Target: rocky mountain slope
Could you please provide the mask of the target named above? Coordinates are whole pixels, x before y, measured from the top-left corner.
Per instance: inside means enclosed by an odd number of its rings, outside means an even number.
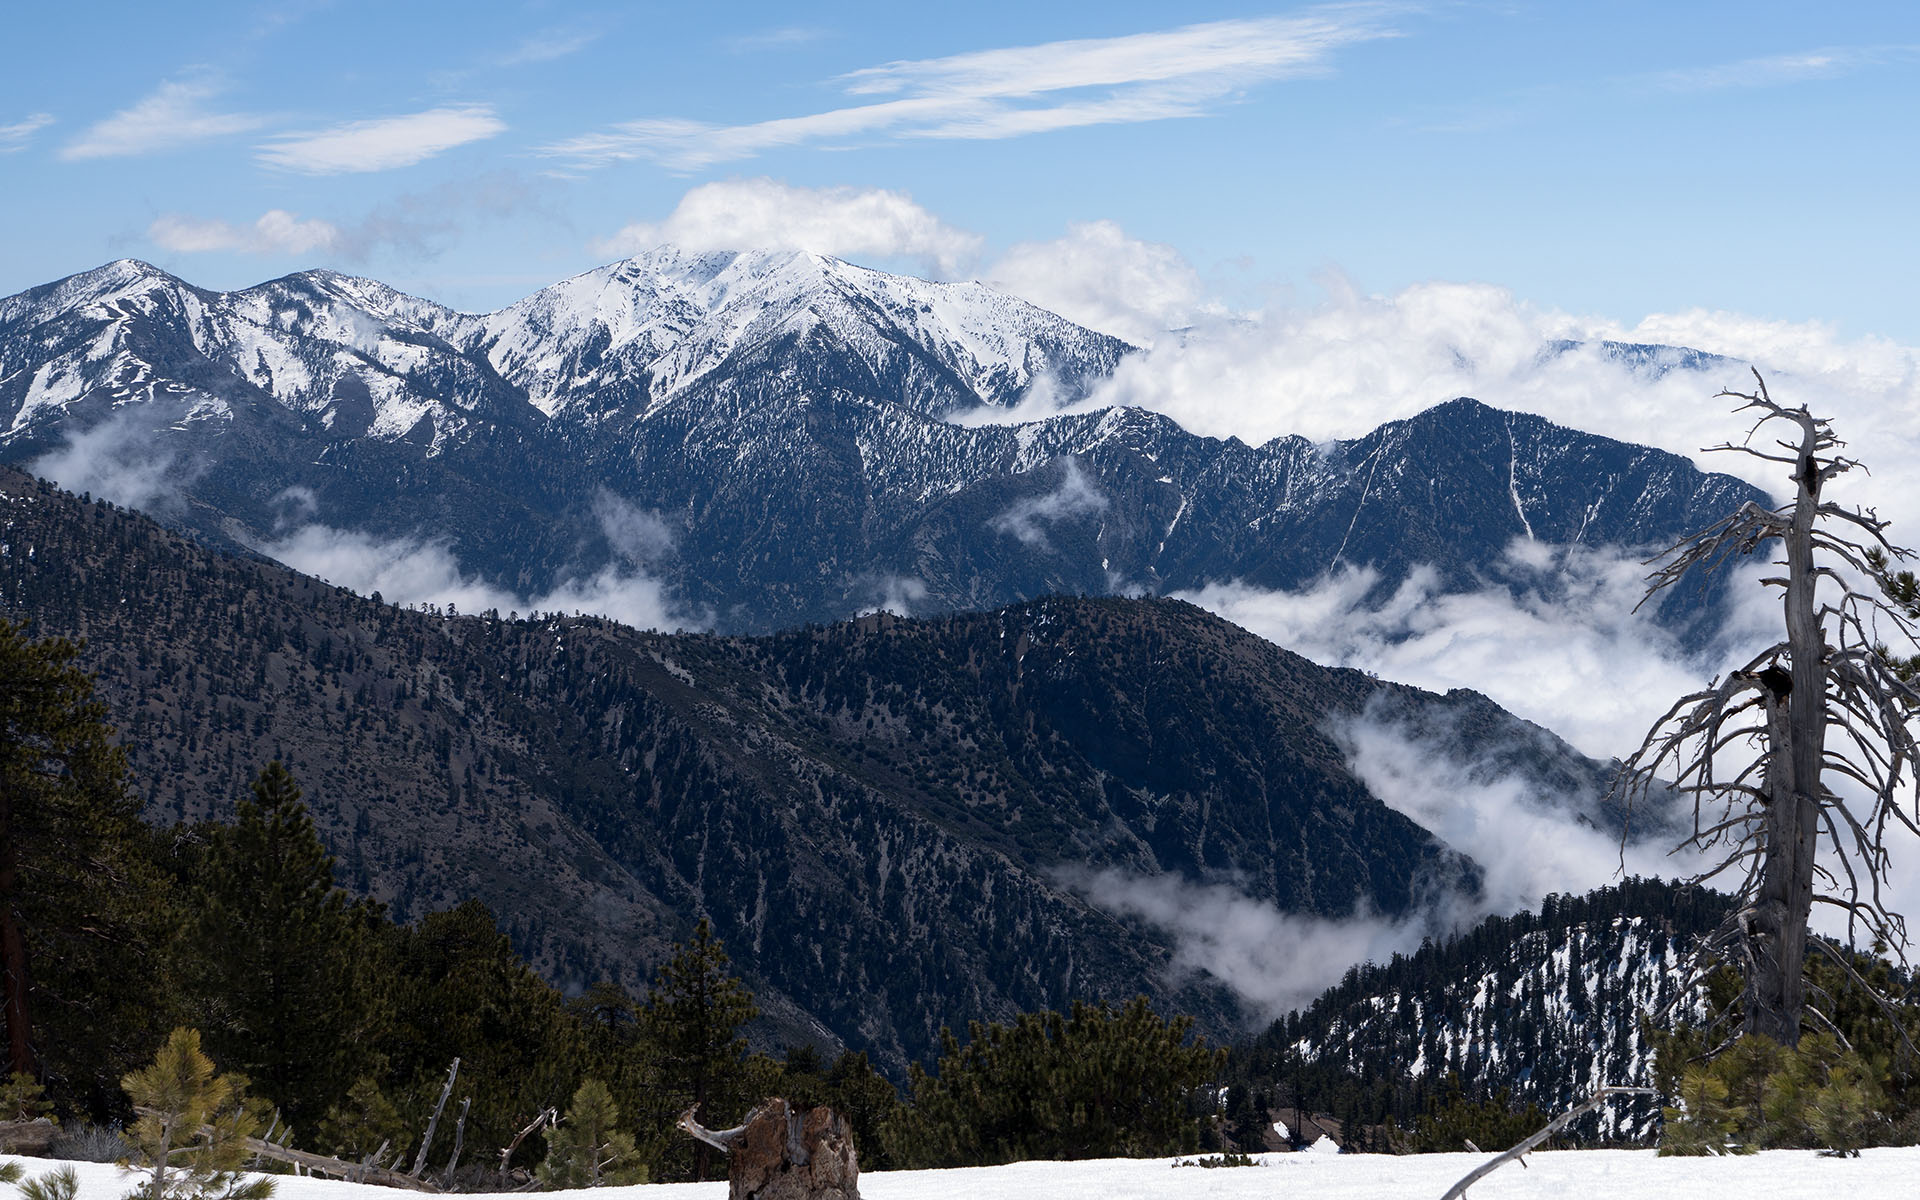
[[[1116,409],[1005,426],[959,417],[1007,408],[1036,382],[1070,399],[1104,378],[1130,347],[979,284],[929,284],[800,253],[687,254],[668,247],[561,282],[492,315],[466,316],[371,281],[315,270],[230,293],[212,293],[128,259],[0,301],[0,462],[60,464],[65,478],[220,543],[321,565],[299,553],[301,531],[353,535],[358,558],[326,560],[340,580],[431,545],[496,592],[531,602],[606,571],[663,590],[658,622],[748,632],[843,618],[884,603],[921,614],[990,607],[1050,593],[1165,593],[1238,578],[1263,587],[1301,587],[1340,564],[1375,567],[1388,588],[1424,562],[1450,587],[1477,586],[1514,540],[1623,546],[1665,543],[1758,493],[1662,452],[1601,439],[1461,399],[1345,443],[1279,438],[1259,446],[1196,436],[1149,411]]]
[[[349,882],[389,901],[403,918],[478,895],[550,978],[578,986],[606,974],[636,981],[699,916],[710,916],[785,1037],[864,1047],[895,1069],[927,1049],[941,1024],[1144,992],[1223,1034],[1238,1018],[1229,996],[1206,980],[1169,975],[1170,936],[1095,907],[1073,882],[1085,870],[1228,884],[1285,912],[1405,914],[1423,892],[1473,890],[1476,867],[1365,791],[1326,728],[1329,717],[1385,706],[1454,729],[1468,751],[1524,753],[1541,778],[1590,786],[1602,768],[1466,690],[1439,696],[1310,663],[1184,603],[1157,600],[1048,598],[993,612],[924,620],[877,616],[757,638],[642,633],[599,619],[508,621],[403,609],[362,598],[264,561],[231,558],[123,510],[8,472],[0,476],[0,611],[45,633],[82,637],[152,817],[162,821],[226,812],[255,768],[277,756],[295,771]]]

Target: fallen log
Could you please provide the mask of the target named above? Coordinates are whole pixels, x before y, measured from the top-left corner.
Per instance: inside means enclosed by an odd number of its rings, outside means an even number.
[[[857,1155],[849,1123],[842,1115],[823,1105],[803,1113],[776,1097],[755,1108],[740,1127],[714,1132],[699,1125],[691,1108],[677,1122],[683,1132],[729,1155],[729,1200],[859,1200]]]
[[[50,1119],[42,1117],[31,1120],[0,1121],[0,1153],[34,1156],[44,1156],[59,1128]]]
[[[364,1163],[355,1163],[328,1156],[297,1150],[258,1138],[244,1138],[244,1146],[251,1154],[334,1177],[383,1186],[397,1187],[438,1195],[443,1189],[429,1181],[416,1178],[409,1174]],[[156,1115],[155,1110],[136,1106],[137,1115]],[[212,1127],[203,1125],[200,1132],[204,1136],[213,1133]]]

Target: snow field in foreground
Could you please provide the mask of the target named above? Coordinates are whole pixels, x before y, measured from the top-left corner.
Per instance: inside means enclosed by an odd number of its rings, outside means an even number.
[[[1188,1197],[1306,1200],[1434,1200],[1487,1156],[1467,1154],[1403,1155],[1260,1155],[1254,1168],[1170,1169],[1170,1160],[1106,1160],[1072,1163],[1033,1162],[986,1168],[876,1173],[861,1177],[864,1200],[1177,1200]],[[1856,1160],[1823,1159],[1808,1151],[1772,1151],[1739,1158],[1658,1158],[1653,1151],[1561,1151],[1530,1154],[1526,1169],[1511,1163],[1474,1186],[1470,1200],[1513,1200],[1548,1197],[1603,1197],[1607,1200],[1792,1200],[1842,1196],[1849,1200],[1874,1200],[1920,1196],[1920,1147],[1869,1150]],[[397,1200],[415,1193],[319,1179],[276,1177],[276,1200]],[[594,1200],[724,1200],[724,1182],[595,1189]],[[109,1164],[74,1163],[82,1185],[78,1200],[120,1200],[136,1181]],[[21,1162],[31,1176],[62,1165],[47,1159],[0,1159]]]

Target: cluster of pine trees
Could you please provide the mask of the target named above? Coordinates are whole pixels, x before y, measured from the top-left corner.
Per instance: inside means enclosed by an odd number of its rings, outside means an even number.
[[[0,893],[7,980],[4,1022],[11,1063],[64,1119],[118,1124],[131,1118],[129,1089],[168,1062],[191,1064],[197,1054],[269,1111],[277,1140],[358,1163],[374,1157],[450,1177],[465,1146],[464,1185],[500,1178],[500,1152],[535,1124],[517,1160],[555,1186],[724,1174],[710,1148],[676,1133],[673,1122],[689,1107],[715,1128],[736,1122],[764,1096],[831,1105],[848,1117],[868,1169],[1181,1150],[1197,1143],[1201,1122],[1192,1097],[1219,1068],[1219,1054],[1189,1040],[1189,1021],[1160,1019],[1142,999],[1117,1011],[1098,1007],[973,1026],[966,1046],[948,1034],[933,1072],[916,1069],[908,1101],[857,1052],[828,1063],[810,1046],[790,1047],[782,1059],[750,1052],[743,1030],[758,1010],[704,920],[638,996],[605,981],[570,999],[537,976],[477,900],[400,925],[377,903],[342,889],[293,776],[277,761],[260,771],[232,820],[154,828],[142,823],[124,762],[68,641],[29,639],[22,627],[0,621]]]

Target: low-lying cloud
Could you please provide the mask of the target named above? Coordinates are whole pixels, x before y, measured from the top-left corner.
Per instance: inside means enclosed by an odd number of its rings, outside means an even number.
[[[1076,458],[1061,458],[1061,482],[1050,491],[1018,500],[988,521],[988,526],[998,532],[1012,536],[1025,545],[1041,549],[1052,548],[1045,528],[1074,517],[1104,510],[1109,504],[1108,499],[1081,469]]]
[[[71,431],[62,445],[28,463],[28,470],[74,493],[87,493],[123,506],[167,517],[183,507],[185,490],[203,473],[206,467],[178,454],[160,434],[169,424],[168,416],[156,403],[124,407],[91,427]]]
[[[1416,567],[1388,597],[1377,597],[1379,575],[1370,568],[1343,567],[1309,588],[1282,592],[1228,581],[1178,595],[1279,645],[1327,665],[1352,667],[1440,693],[1462,686],[1484,693],[1508,710],[1554,731],[1587,754],[1603,759],[1628,753],[1672,699],[1700,687],[1717,672],[1771,640],[1769,600],[1754,581],[1759,565],[1747,566],[1728,590],[1734,605],[1715,644],[1693,653],[1652,616],[1652,604],[1634,613],[1647,585],[1640,554],[1615,548],[1553,547],[1518,540],[1496,566],[1497,576],[1475,591],[1446,592],[1432,568]]]
[[[615,557],[597,570],[563,579],[545,593],[524,595],[502,588],[463,568],[446,538],[384,538],[310,521],[254,548],[292,568],[364,595],[380,594],[383,600],[404,605],[435,604],[470,613],[581,613],[603,616],[639,629],[697,629],[711,625],[711,615],[691,611],[676,602],[649,567],[672,553],[672,532],[661,518],[607,491],[597,495],[593,511]],[[315,511],[310,493],[304,497],[285,493],[293,510],[305,516]]]

